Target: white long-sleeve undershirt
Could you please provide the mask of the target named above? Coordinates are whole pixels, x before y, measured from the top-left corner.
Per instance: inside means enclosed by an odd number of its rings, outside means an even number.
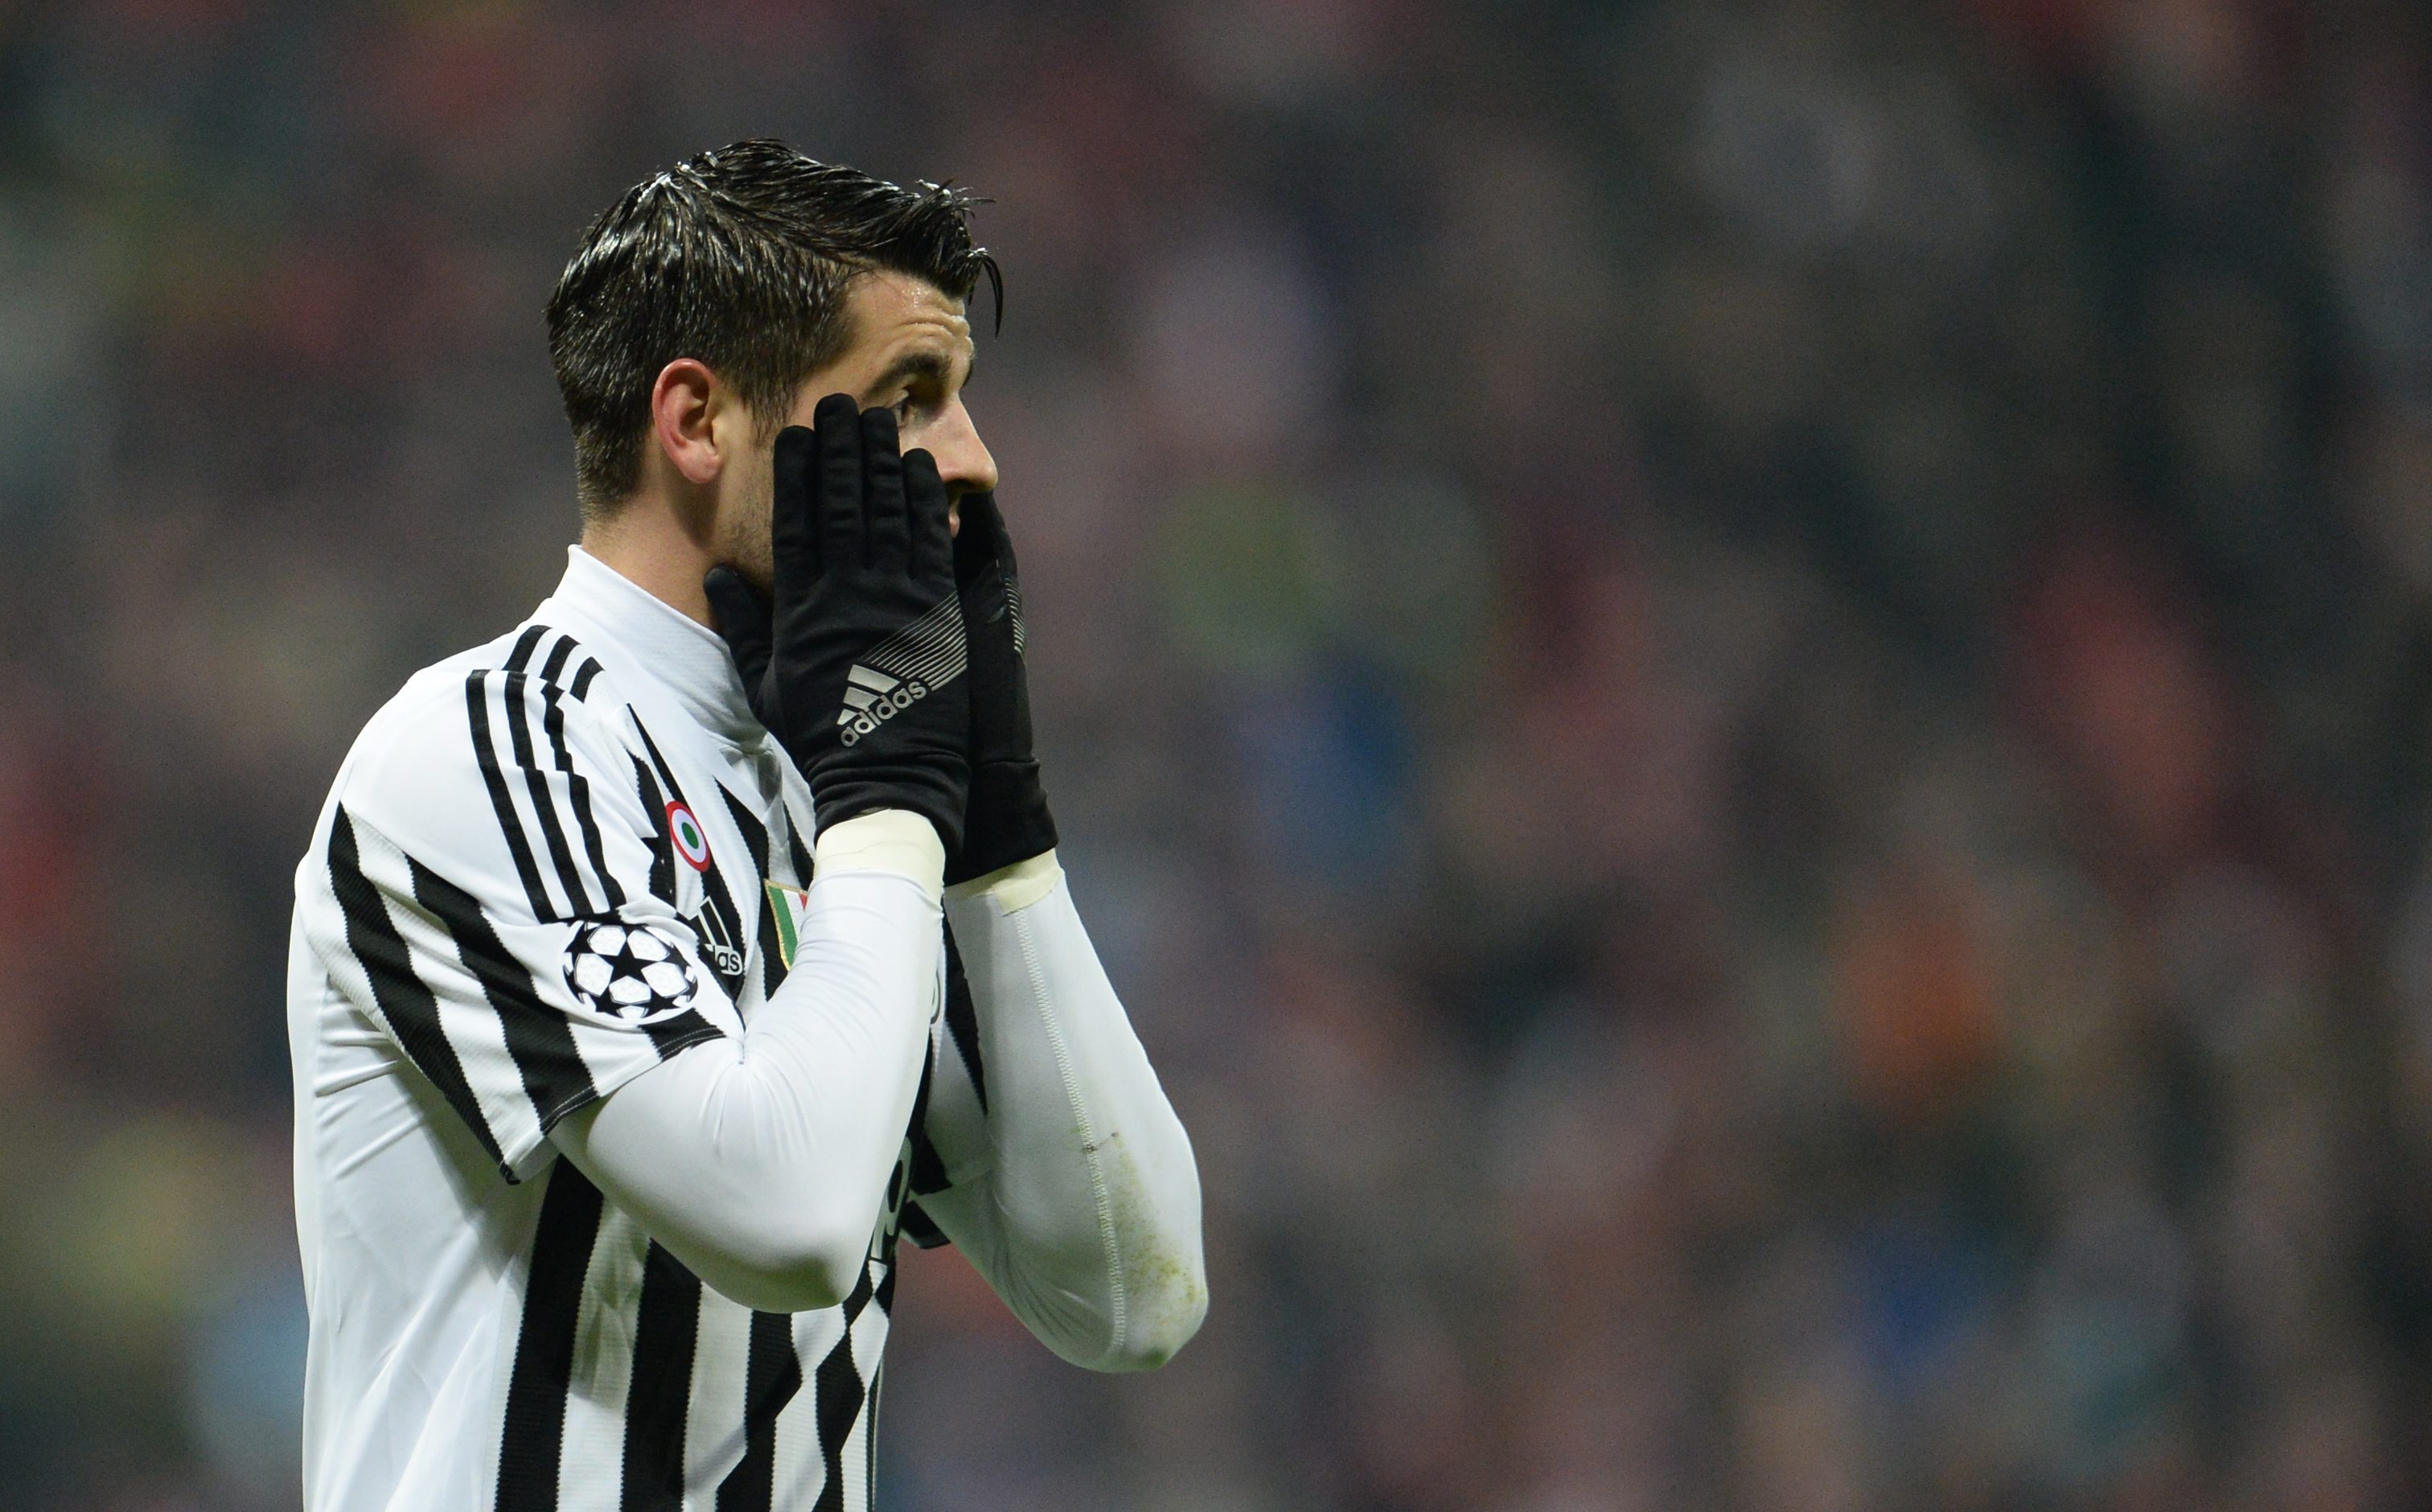
[[[1144,1369],[1162,1364],[1196,1332],[1208,1303],[1201,1239],[1201,1196],[1191,1147],[1091,945],[1053,852],[948,894],[944,904],[972,992],[988,1096],[983,1112],[968,1081],[939,1077],[927,1126],[954,1181],[946,1190],[922,1196],[920,1204],[1033,1333],[1064,1359],[1093,1369]]]
[[[927,821],[898,809],[853,819],[820,835],[794,960],[785,980],[738,1038],[701,1041],[559,1124],[551,1137],[566,1157],[710,1287],[758,1310],[790,1313],[836,1305],[860,1277],[917,1095],[941,975],[940,888],[944,850]]]
[[[913,1109],[938,1002],[942,853],[928,824],[904,813],[855,819],[821,835],[793,968],[739,1040],[706,1041],[684,1050],[559,1125],[552,1137],[564,1154],[708,1285],[755,1309],[793,1312],[835,1304],[858,1278]],[[1190,1145],[1098,960],[1052,853],[966,887],[944,901],[972,991],[988,1092],[985,1109],[969,1076],[937,1077],[925,1126],[952,1181],[920,1202],[1032,1332],[1064,1359],[1096,1369],[1139,1369],[1160,1364],[1195,1332],[1207,1306],[1198,1181]]]

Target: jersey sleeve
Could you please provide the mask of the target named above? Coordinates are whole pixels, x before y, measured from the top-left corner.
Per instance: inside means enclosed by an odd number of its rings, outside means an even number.
[[[316,841],[326,906],[304,909],[311,945],[334,980],[438,1090],[513,1182],[546,1165],[550,1129],[684,1047],[722,1033],[701,1009],[724,994],[692,926],[678,914],[669,886],[671,841],[659,815],[647,811],[635,764],[625,747],[574,692],[534,673],[481,670],[376,723],[340,784]]]

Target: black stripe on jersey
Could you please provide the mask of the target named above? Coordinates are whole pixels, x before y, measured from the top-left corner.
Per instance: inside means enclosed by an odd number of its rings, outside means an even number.
[[[951,1242],[916,1199],[904,1204],[898,1215],[898,1231],[918,1249],[930,1249],[943,1247]]]
[[[897,1184],[890,1187],[896,1204],[896,1229],[910,1238],[917,1249],[938,1249],[951,1241],[914,1198],[914,1195],[942,1191],[948,1184],[942,1160],[927,1134],[926,1113],[937,1061],[934,1042],[927,1053],[909,1124],[909,1163],[899,1163]],[[879,1292],[883,1310],[891,1295],[893,1272],[890,1267]]]
[[[629,752],[634,769],[637,793],[647,812],[658,819],[648,838],[652,856],[649,883],[652,894],[672,907],[677,903],[674,853],[665,822],[666,798],[650,769]],[[664,1055],[696,1037],[688,1033],[662,1034],[663,1025],[652,1024],[643,1027]],[[667,1023],[676,1025],[699,1016],[689,1011]]]
[[[874,1488],[876,1482],[876,1447],[883,1386],[885,1361],[883,1357],[874,1365],[869,1380],[864,1429],[866,1462],[865,1487]],[[879,1259],[881,1274],[873,1294],[873,1300],[882,1315],[890,1318],[898,1271],[896,1261],[897,1249],[893,1236],[889,1235],[884,1243]]]
[[[555,633],[546,626],[535,624],[523,631],[504,665],[503,688],[510,724],[511,748],[524,776],[549,855],[557,872],[570,915],[579,916],[592,911],[589,893],[577,869],[552,797],[536,756],[536,742],[531,730],[529,683],[526,672],[542,639]],[[560,668],[573,642],[562,635],[544,669]],[[562,727],[556,748],[561,770],[572,770],[562,741]],[[550,671],[545,669],[541,676],[545,688]]]
[[[601,1195],[568,1161],[553,1162],[534,1236],[502,1428],[496,1512],[557,1512],[561,1452],[584,1280],[603,1214]]]
[[[972,995],[950,927],[945,936],[946,993],[944,1016],[948,1032],[967,1070],[983,1113],[987,1110],[988,1090]],[[914,1197],[942,1190],[948,1185],[943,1162],[927,1134],[925,1111],[937,1062],[934,1045],[924,1067],[910,1127],[911,1155],[908,1187]],[[920,1249],[941,1248],[952,1241],[915,1199],[906,1198],[898,1212],[898,1230]]]
[[[623,1449],[621,1512],[681,1512],[684,1500],[685,1430],[702,1283],[654,1240],[648,1249],[636,1317]]]
[[[549,632],[547,626],[534,624],[528,627],[518,638],[503,665],[502,670],[512,671],[521,671],[529,666],[532,654],[540,641]]]
[[[512,752],[524,777],[546,847],[566,895],[569,917],[592,912],[589,894],[575,865],[566,836],[537,756],[530,714],[530,679],[525,671],[541,637],[550,633],[545,626],[533,625],[523,634],[507,662],[502,676]]]
[[[790,812],[783,809],[781,805],[781,811],[786,814],[786,842],[788,855],[794,865],[795,885],[808,889],[814,875],[812,858],[802,843],[799,833],[792,823]]]
[[[584,701],[592,682],[601,671],[600,664],[595,659],[587,657],[577,671],[569,689],[573,697],[580,701]]]
[[[945,959],[946,976],[944,1015],[947,1028],[969,1074],[982,1113],[987,1113],[988,1095],[973,998],[951,927],[945,931]]]
[[[718,790],[743,838],[756,866],[765,876],[769,871],[770,855],[768,831],[759,819],[730,790],[720,783]]]
[[[465,685],[469,726],[474,752],[497,817],[535,918],[545,922],[558,918],[547,895],[534,858],[518,818],[497,753],[487,704],[488,672],[477,671],[468,674]]]
[[[475,898],[408,855],[415,899],[440,921],[455,942],[464,965],[473,973],[502,1027],[504,1040],[544,1133],[567,1113],[599,1096],[565,1014],[539,1000],[527,969],[503,944]]]
[[[654,776],[639,756],[631,756],[635,773],[636,791],[652,824],[647,840],[653,857],[648,884],[652,894],[672,907],[677,903],[672,843],[667,834],[665,812],[667,800]]]
[[[544,685],[545,716],[543,724],[550,741],[557,768],[566,776],[569,800],[583,838],[584,848],[610,911],[621,909],[627,899],[606,862],[602,836],[593,814],[587,779],[574,768],[565,736],[565,722],[560,691],[554,685]],[[561,650],[573,646],[570,638],[562,643]]]
[[[926,1117],[937,1061],[934,1042],[928,1047],[908,1126],[909,1155],[906,1175],[909,1193],[922,1195],[943,1190],[948,1184],[943,1162],[927,1133]]]
[[[667,790],[680,802],[685,802],[680,786],[647,729],[635,714],[633,722],[635,729],[641,738],[651,765]]]
[[[754,943],[762,947],[764,996],[773,997],[787,972],[780,951],[766,947],[766,943],[779,939],[772,900],[765,885],[757,889],[759,906],[755,921],[756,935]],[[770,837],[766,826],[721,783],[718,790],[737,828],[742,835],[762,880],[771,876]]]
[[[799,1393],[803,1378],[789,1316],[756,1311],[752,1317],[747,1357],[744,1420],[746,1452],[723,1481],[717,1495],[716,1512],[770,1512],[774,1499],[775,1435],[778,1418]]]
[[[726,935],[726,943],[748,958],[749,947],[744,942],[741,915],[725,882],[722,869],[713,849],[702,875],[704,896],[703,918],[695,927],[705,933]],[[637,714],[632,722],[658,775],[669,793],[698,818],[700,811],[691,805]],[[740,970],[730,978],[703,958],[731,998],[740,1003],[742,977]]]
[[[884,1364],[883,1357],[870,1375],[869,1386],[869,1402],[864,1430],[865,1462],[865,1487],[870,1490],[870,1500],[875,1501],[874,1489],[876,1485],[876,1451],[879,1409],[882,1393]],[[882,1283],[883,1293],[888,1283]]]
[[[842,1304],[843,1330],[840,1337],[815,1371],[815,1402],[819,1446],[826,1471],[825,1481],[812,1512],[844,1512],[841,1454],[866,1398],[866,1387],[853,1355],[853,1325],[873,1296],[866,1262],[854,1289]]]
[[[333,817],[328,858],[333,892],[343,912],[347,944],[369,979],[376,1004],[403,1049],[472,1130],[490,1158],[504,1170],[503,1155],[441,1024],[436,997],[414,971],[408,949],[376,887],[362,871],[360,851],[351,816],[340,806]]]
[[[561,636],[543,666],[539,674],[545,683],[555,684],[577,644],[571,636]]]

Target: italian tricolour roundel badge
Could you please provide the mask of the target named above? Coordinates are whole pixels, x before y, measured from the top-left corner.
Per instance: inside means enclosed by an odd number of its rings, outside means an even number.
[[[710,862],[710,849],[705,834],[687,807],[680,802],[670,802],[665,807],[668,833],[677,855],[696,872],[705,872]]]

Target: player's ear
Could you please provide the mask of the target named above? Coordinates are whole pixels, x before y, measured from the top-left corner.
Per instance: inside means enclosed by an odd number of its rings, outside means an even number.
[[[650,402],[652,429],[656,444],[685,481],[701,486],[715,483],[722,468],[725,449],[733,444],[736,419],[731,395],[703,363],[684,357],[667,364],[654,382]]]

